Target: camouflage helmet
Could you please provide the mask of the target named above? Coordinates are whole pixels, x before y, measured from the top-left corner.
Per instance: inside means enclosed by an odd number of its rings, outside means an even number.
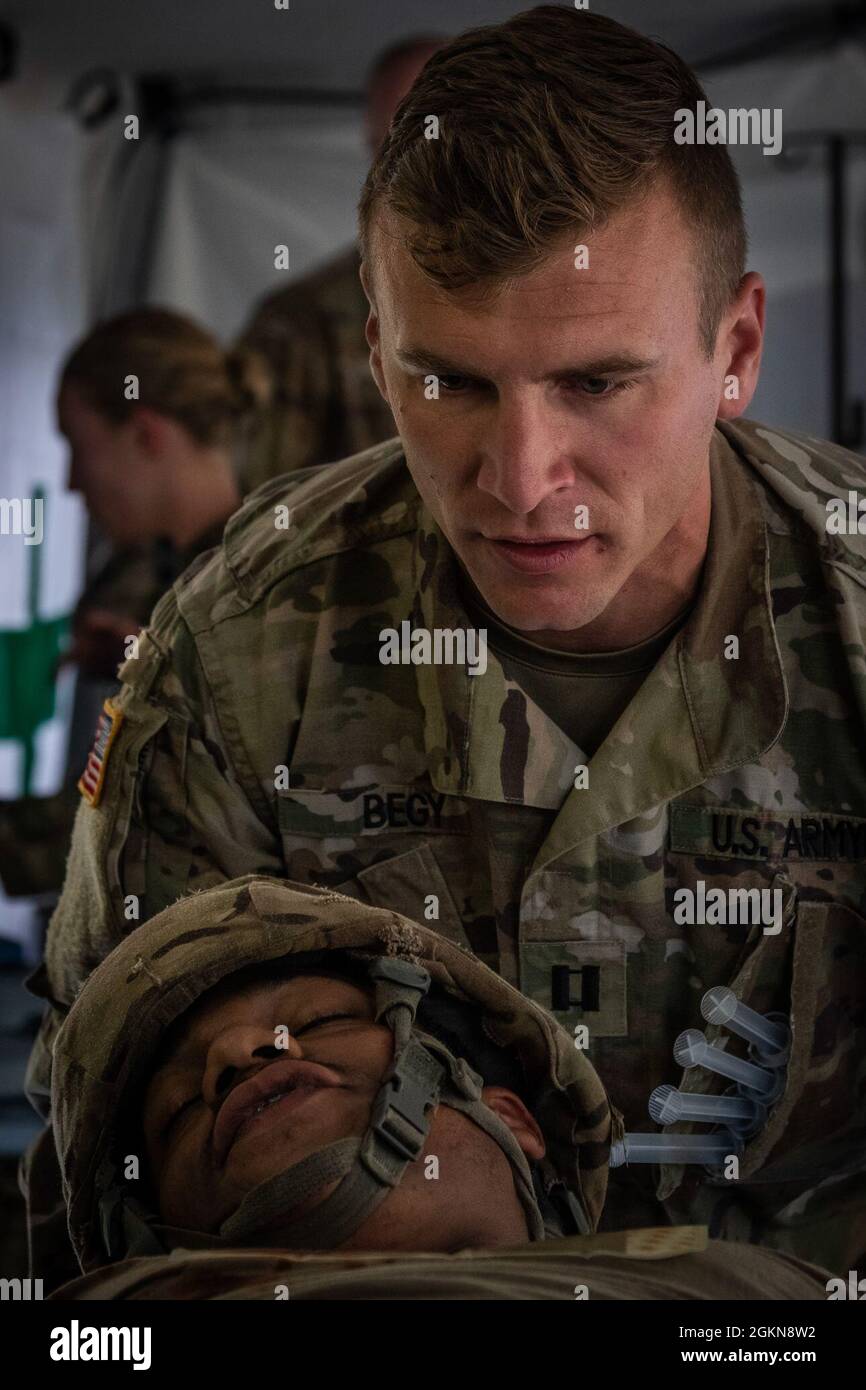
[[[605,1197],[610,1145],[623,1127],[593,1066],[558,1023],[459,945],[389,909],[372,907],[335,891],[250,874],[180,900],[126,937],[89,977],[58,1034],[54,1051],[52,1113],[72,1241],[84,1270],[133,1255],[163,1253],[175,1248],[226,1248],[264,1244],[268,1222],[298,1206],[304,1195],[339,1177],[338,1187],[317,1207],[281,1228],[289,1249],[334,1248],[351,1235],[422,1151],[433,1108],[440,1101],[461,1110],[497,1142],[509,1160],[531,1239],[596,1228]],[[215,1234],[169,1227],[141,1201],[141,1183],[125,1180],[120,1145],[131,1098],[140,1098],[165,1031],[211,989],[244,968],[310,957],[313,952],[361,969],[374,994],[376,1020],[394,1032],[394,1053],[373,1105],[366,1134],[329,1145],[253,1189]],[[473,1069],[467,1054],[491,1077],[485,1050],[516,1060],[525,1099],[543,1133],[547,1156],[531,1168],[509,1129],[479,1097],[486,1080]],[[464,1047],[459,1018],[471,1014],[482,1023],[475,1042]]]

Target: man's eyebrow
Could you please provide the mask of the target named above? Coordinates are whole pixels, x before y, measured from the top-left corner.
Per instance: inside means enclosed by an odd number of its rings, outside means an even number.
[[[545,374],[540,380],[560,380],[570,378],[583,378],[600,377],[645,371],[657,365],[659,359],[642,357],[624,353],[615,353],[580,363],[574,363]],[[483,379],[473,368],[422,349],[397,349],[395,354],[402,365],[408,368],[443,376],[455,374],[479,380]]]

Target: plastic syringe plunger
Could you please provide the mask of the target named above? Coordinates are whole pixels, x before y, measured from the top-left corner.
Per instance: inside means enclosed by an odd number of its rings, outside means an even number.
[[[760,1095],[767,1095],[776,1088],[777,1080],[775,1076],[761,1067],[733,1056],[717,1046],[708,1042],[703,1032],[691,1028],[678,1035],[673,1049],[675,1061],[685,1069],[695,1066],[702,1066],[715,1073],[726,1077]]]
[[[656,1088],[651,1094],[648,1107],[650,1116],[657,1124],[666,1125],[684,1121],[693,1121],[737,1126],[753,1124],[756,1118],[757,1107],[756,1102],[744,1096],[724,1096],[679,1091],[668,1084]]]
[[[716,986],[707,991],[701,1002],[702,1017],[710,1023],[723,1026],[752,1044],[759,1052],[774,1056],[785,1053],[789,1044],[789,1029],[782,1023],[773,1021],[742,1003],[730,988],[723,986]]]
[[[723,1131],[719,1133],[694,1135],[647,1133],[626,1133],[619,1142],[612,1144],[610,1152],[610,1167],[633,1164],[695,1163],[713,1167],[723,1163],[729,1156],[741,1154],[744,1146],[742,1138],[730,1132]]]

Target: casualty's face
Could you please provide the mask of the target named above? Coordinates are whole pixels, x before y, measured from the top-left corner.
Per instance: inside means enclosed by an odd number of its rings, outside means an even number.
[[[362,1137],[368,1128],[372,1106],[393,1058],[393,1033],[374,1019],[373,991],[343,979],[312,975],[263,979],[258,971],[254,980],[231,978],[202,998],[166,1035],[145,1092],[142,1121],[149,1176],[163,1221],[170,1225],[215,1232],[248,1192],[311,1154],[347,1137]],[[409,1164],[399,1183],[341,1245],[361,1249],[452,1249],[525,1240],[528,1230],[507,1157],[497,1143],[470,1118],[444,1101],[433,1107],[423,1151]],[[484,1086],[480,1098],[509,1129],[528,1159],[542,1159],[546,1148],[540,1127],[519,1096],[503,1086]],[[286,1215],[297,1215],[321,1204],[339,1182],[332,1179]],[[428,1181],[427,1154],[441,1164],[441,1181]],[[277,1216],[268,1227],[275,1238],[281,1233]]]
[[[148,1165],[164,1220],[170,1224],[215,1231],[248,1191],[310,1154],[338,1140],[364,1134],[374,1098],[393,1053],[393,1035],[388,1027],[374,1023],[372,993],[349,982],[325,977],[301,976],[242,984],[230,980],[195,1006],[171,1033],[168,1046],[146,1090],[143,1119]],[[319,1201],[335,1184],[331,1183],[316,1196]]]
[[[473,287],[449,297],[432,285],[415,265],[404,246],[405,228],[391,211],[381,213],[373,232],[373,291],[376,307],[368,326],[373,374],[392,407],[415,484],[471,580],[498,616],[513,627],[552,638],[582,628],[618,604],[641,604],[650,588],[657,598],[677,568],[677,556],[705,543],[709,506],[708,448],[724,381],[723,352],[708,362],[699,343],[697,285],[692,239],[667,191],[657,189],[584,239],[589,264],[576,268],[575,236],[564,237],[537,270],[508,282],[498,295],[483,301]],[[431,378],[438,378],[438,399],[428,399]]]
[[[60,391],[57,404],[58,427],[70,446],[69,489],[83,493],[88,510],[99,526],[117,543],[135,543],[139,538],[136,523],[136,468],[132,466],[133,433],[131,423],[116,425],[90,406],[74,386],[66,385]]]

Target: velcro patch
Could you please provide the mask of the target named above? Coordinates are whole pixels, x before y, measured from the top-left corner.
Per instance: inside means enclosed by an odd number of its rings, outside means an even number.
[[[109,753],[124,718],[123,713],[114,706],[111,698],[106,698],[97,723],[93,745],[88,756],[85,768],[77,784],[79,790],[86,801],[92,806],[96,806],[101,798]]]
[[[278,813],[280,829],[293,835],[315,835],[325,837],[355,837],[374,835],[393,830],[422,832],[428,835],[466,833],[467,807],[462,800],[426,787],[409,786],[380,786],[373,790],[350,788],[335,790],[293,788],[278,797]]]
[[[628,1036],[627,1009],[627,964],[625,946],[622,941],[581,941],[569,939],[564,941],[523,941],[520,947],[520,991],[552,1013],[569,1032],[578,1024],[585,1023],[593,1039]]]
[[[822,813],[805,814],[776,811],[744,812],[738,809],[680,804],[671,807],[670,824],[670,851],[708,858],[862,862],[866,857],[866,818]]]

